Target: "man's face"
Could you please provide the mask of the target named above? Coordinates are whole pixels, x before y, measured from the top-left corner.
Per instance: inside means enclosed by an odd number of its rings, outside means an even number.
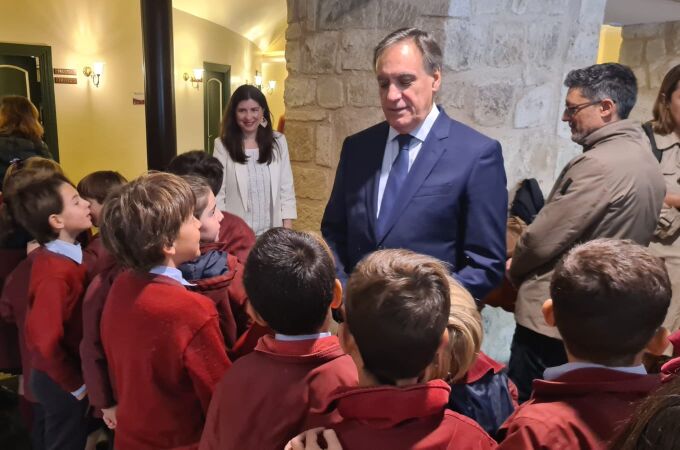
[[[582,145],[588,135],[607,124],[602,119],[600,104],[601,106],[601,102],[594,102],[582,95],[581,88],[570,88],[565,99],[565,108],[561,121],[568,122],[572,134],[571,139],[575,142]]]
[[[386,49],[378,59],[376,65],[376,72],[380,95],[381,105],[387,122],[401,134],[410,133],[422,123],[432,108],[434,94],[439,90],[441,79],[439,70],[432,75],[425,72],[423,56],[411,38],[397,43]]]

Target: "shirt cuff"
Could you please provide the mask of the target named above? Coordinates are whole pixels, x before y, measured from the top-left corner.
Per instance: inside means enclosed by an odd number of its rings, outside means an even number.
[[[81,387],[71,393],[74,397],[78,398],[87,391],[86,385],[84,383]]]

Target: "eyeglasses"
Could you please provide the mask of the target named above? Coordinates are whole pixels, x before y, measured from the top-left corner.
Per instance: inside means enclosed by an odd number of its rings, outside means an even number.
[[[569,118],[573,118],[578,112],[587,107],[598,104],[602,102],[602,100],[597,100],[599,101],[594,101],[580,104],[569,107],[565,107],[564,112],[563,110],[563,115]]]

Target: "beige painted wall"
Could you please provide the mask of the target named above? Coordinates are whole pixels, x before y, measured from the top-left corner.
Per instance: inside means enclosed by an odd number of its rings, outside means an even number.
[[[285,80],[287,76],[286,65],[285,60],[281,61],[265,61],[261,63],[263,78],[263,90],[272,114],[273,124],[274,129],[277,129],[280,117],[284,114],[285,110],[284,99],[283,95],[284,91]],[[276,80],[276,86],[273,92],[269,93],[267,88],[269,80]]]
[[[231,65],[231,83],[232,91],[246,81],[253,83],[255,70],[259,70],[260,57],[257,48],[254,44],[238,34],[216,24],[175,9],[173,13],[174,38],[175,94],[178,149],[179,153],[194,149],[203,149],[204,114],[203,109],[203,83],[198,90],[191,87],[191,83],[183,81],[183,72],[191,72],[193,68],[202,68],[204,62]]]
[[[142,92],[144,86],[142,66],[142,47],[139,2],[134,0],[110,2],[94,2],[87,0],[25,0],[21,3],[5,1],[0,3],[0,15],[3,19],[0,29],[0,42],[5,42],[52,46],[53,67],[75,69],[78,73],[78,85],[56,84],[55,88],[58,134],[61,162],[68,176],[75,182],[91,171],[106,169],[118,170],[128,177],[134,177],[146,169],[144,107],[132,105],[133,92]],[[99,87],[95,88],[82,73],[82,68],[96,61],[105,61],[104,73]]]

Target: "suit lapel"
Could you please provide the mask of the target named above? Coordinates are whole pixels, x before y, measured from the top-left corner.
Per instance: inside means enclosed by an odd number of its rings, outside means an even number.
[[[243,210],[246,211],[248,210],[247,206],[248,198],[248,170],[246,164],[233,163],[235,167],[235,171],[236,179],[239,191],[241,195],[241,200],[243,204]]]
[[[370,158],[366,163],[366,167],[369,172],[367,178],[367,182],[364,186],[364,196],[366,203],[370,233],[372,238],[377,241],[376,231],[377,227],[376,225],[377,203],[380,175],[389,131],[389,125],[384,121],[384,126],[379,128],[375,135],[371,137],[366,150]]]
[[[396,202],[396,206],[392,211],[391,215],[387,219],[387,223],[384,229],[384,235],[380,236],[376,236],[376,242],[381,243],[392,228],[410,202],[412,198],[426,179],[446,149],[446,141],[448,136],[450,124],[450,120],[441,108],[440,113],[423,143],[419,153],[410,170]]]

